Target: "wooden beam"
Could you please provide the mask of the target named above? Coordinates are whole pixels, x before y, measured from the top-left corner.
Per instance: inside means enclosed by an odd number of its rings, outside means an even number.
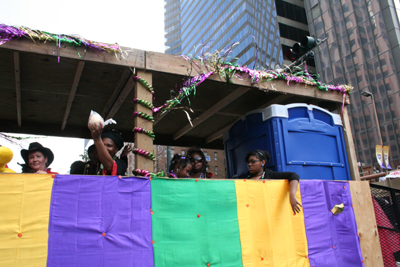
[[[215,140],[223,136],[224,132],[225,132],[231,128],[234,123],[231,124],[223,128],[211,135],[207,137],[205,141],[207,142],[205,143],[210,143]]]
[[[351,179],[354,180],[360,181],[360,177],[356,154],[355,152],[355,148],[350,121],[348,112],[348,108],[345,104],[343,107],[343,110],[341,105],[338,105],[338,110],[341,116],[343,127],[342,126],[344,138],[347,154],[349,166],[350,171]]]
[[[135,147],[153,153],[153,139],[146,134],[134,132],[134,136],[135,142]],[[136,154],[135,159],[135,169],[140,169],[149,171],[153,172],[153,162],[152,160],[142,156]],[[151,103],[153,102],[153,96],[141,83],[137,81],[136,84],[135,97],[145,100]],[[153,131],[153,123],[147,120],[143,119],[139,117],[134,117],[134,127],[140,127],[146,130]],[[137,76],[139,76],[151,84],[152,84],[152,73],[142,71],[138,71]],[[135,111],[140,111],[147,114],[152,115],[152,110],[139,104],[135,103]]]
[[[78,85],[84,68],[85,62],[81,61],[79,61],[78,66],[76,70],[74,78],[70,92],[69,97],[64,115],[62,123],[61,130],[64,130],[66,126],[67,122],[72,106],[73,100],[74,100]]]
[[[252,88],[248,88],[240,87],[234,91],[203,113],[198,117],[192,120],[193,127],[189,124],[184,127],[179,131],[173,135],[173,140],[176,140],[186,133],[193,129],[198,125],[229,104],[233,101],[241,96],[250,90]]]
[[[130,67],[143,68],[145,67],[144,58],[144,52],[145,51],[126,47],[120,47],[124,54],[117,53],[117,54],[104,51],[100,52],[83,46],[81,47],[76,47],[63,43],[61,44],[60,55],[62,61],[62,57],[80,60],[104,63],[117,65]],[[30,39],[24,39],[23,38],[16,40],[11,40],[1,45],[0,49],[7,49],[24,52],[28,52],[52,56],[59,56],[54,54],[53,55],[55,44],[54,42],[45,42],[35,39],[35,43]]]
[[[113,118],[120,108],[125,101],[127,97],[131,92],[133,88],[134,88],[136,83],[135,82],[133,79],[133,75],[132,73],[121,92],[108,113],[105,117],[105,119]]]
[[[293,96],[286,94],[282,94],[272,99],[258,108],[256,109],[263,109],[271,105],[272,104],[277,104]],[[228,130],[232,127],[234,123],[231,124],[225,127],[211,135],[206,138],[206,143],[209,143],[223,136],[223,133]]]
[[[18,126],[21,127],[22,123],[22,115],[21,96],[20,77],[20,69],[19,56],[19,52],[14,52],[14,66],[15,78],[16,98],[17,114]]]
[[[119,81],[116,86],[111,97],[110,97],[108,102],[104,107],[102,112],[101,115],[103,118],[107,116],[118,97],[123,89],[124,86],[127,82],[132,72],[130,68],[126,68],[121,76]]]
[[[374,209],[374,205],[372,200],[370,187],[368,181],[350,181],[350,188],[353,207],[346,207],[352,209],[353,208],[357,226],[358,233],[363,260],[365,267],[382,267],[384,266],[380,243],[376,219]]]
[[[315,86],[306,85],[293,82],[288,85],[286,81],[282,80],[271,80],[273,81],[263,82],[258,84],[259,88],[263,90],[270,90],[295,95],[318,98],[319,99],[342,103],[343,99],[343,93],[330,91],[328,92],[320,90]],[[190,63],[181,57],[178,57],[161,53],[153,52],[146,52],[146,69],[156,71],[181,75],[188,75],[188,72],[191,68]],[[239,86],[246,86],[255,88],[249,79],[241,79],[233,77],[231,82]],[[221,81],[221,77],[217,74],[213,74],[207,80]],[[349,104],[349,98],[346,94],[346,103]],[[204,68],[203,71],[207,71]]]

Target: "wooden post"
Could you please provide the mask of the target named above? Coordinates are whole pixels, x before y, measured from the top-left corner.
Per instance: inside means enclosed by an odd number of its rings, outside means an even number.
[[[338,105],[338,111],[341,116],[343,125],[343,131],[344,139],[346,147],[347,154],[349,166],[351,178],[353,180],[360,181],[360,177],[355,150],[354,142],[351,129],[349,116],[347,108],[347,105],[344,105],[342,111],[342,105]]]
[[[383,260],[380,243],[376,219],[371,194],[369,183],[365,181],[364,182],[356,181],[350,181],[350,188],[354,212],[355,215],[362,254],[365,267],[383,267]]]
[[[134,135],[135,148],[137,148],[153,153],[153,139],[147,135],[142,133],[135,132]],[[153,172],[153,160],[137,154],[135,156],[135,169],[147,170],[148,171]],[[141,99],[145,100],[153,104],[153,96],[150,91],[137,81],[136,84],[135,97]],[[153,131],[153,122],[144,119],[139,117],[134,117],[134,127],[140,127],[146,130]],[[138,71],[137,75],[146,81],[150,84],[152,84],[152,73],[142,71]],[[146,114],[153,116],[152,110],[139,104],[135,103],[135,111],[140,111]]]

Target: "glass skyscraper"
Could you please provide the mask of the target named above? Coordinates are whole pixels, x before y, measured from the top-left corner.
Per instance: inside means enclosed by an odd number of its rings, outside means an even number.
[[[381,132],[383,144],[390,147],[389,159],[393,168],[400,163],[400,99],[399,82],[400,60],[400,35],[399,16],[400,4],[398,0],[311,0],[304,1],[310,32],[321,39],[328,37],[327,41],[314,50],[315,54],[316,69],[323,82],[334,84],[350,84],[355,87],[350,96],[351,104],[349,109],[351,117],[352,128],[358,161],[366,165],[377,164],[375,153],[375,146],[380,144],[379,131]],[[374,96],[379,124],[377,124],[372,98],[361,95],[363,91],[371,92]]]
[[[379,131],[382,136],[383,144],[390,147],[390,164],[395,166],[400,163],[400,92],[399,88],[400,70],[400,2],[396,0],[261,0],[223,1],[165,0],[165,52],[171,54],[190,54],[195,55],[202,52],[212,52],[225,49],[234,42],[241,42],[234,50],[232,56],[239,58],[239,64],[257,68],[273,69],[278,65],[292,63],[283,59],[284,52],[307,35],[315,35],[320,39],[328,38],[327,41],[314,48],[315,72],[320,75],[320,80],[328,84],[350,84],[355,87],[350,96],[351,103],[349,110],[357,157],[359,162],[364,165],[377,165],[375,146],[380,144]],[[374,96],[379,124],[376,122],[372,98],[360,95],[364,91],[371,92]],[[308,69],[314,72],[314,67]],[[257,57],[257,65],[254,64]],[[310,66],[313,62],[308,61]]]
[[[239,42],[227,59],[252,68],[263,69],[272,69],[283,64],[283,52],[282,47],[293,45],[294,41],[300,41],[295,36],[308,34],[306,15],[304,9],[291,4],[287,6],[284,1],[248,0],[221,0],[205,1],[183,0],[165,0],[165,52],[169,54],[184,54],[197,55],[205,53],[225,50],[234,43]],[[292,16],[294,12],[285,12],[286,9],[297,10],[296,15]],[[278,15],[276,5],[283,6]],[[280,36],[282,31],[285,36]],[[289,20],[289,24],[284,22]]]

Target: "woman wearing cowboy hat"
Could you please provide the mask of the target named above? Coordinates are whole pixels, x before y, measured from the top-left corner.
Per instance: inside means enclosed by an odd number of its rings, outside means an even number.
[[[54,161],[54,155],[50,149],[42,146],[39,142],[34,142],[30,144],[28,149],[21,149],[21,155],[25,162],[25,164],[21,164],[22,168],[22,173],[55,174],[59,173],[53,172],[47,167]]]

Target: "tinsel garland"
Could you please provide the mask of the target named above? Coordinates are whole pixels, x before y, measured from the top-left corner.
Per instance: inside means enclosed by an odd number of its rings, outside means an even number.
[[[150,177],[151,174],[152,173],[146,170],[136,169],[137,170],[133,170],[132,172],[134,175],[145,176]]]
[[[151,84],[150,84],[145,80],[138,76],[134,76],[133,78],[134,80],[139,82],[149,91],[153,94],[154,94],[154,90]]]
[[[133,112],[132,116],[135,117],[140,117],[144,119],[148,120],[154,123],[154,117],[151,116],[140,111],[136,111],[134,112]]]
[[[132,151],[135,154],[137,154],[148,158],[153,160],[154,161],[155,161],[155,157],[153,153],[140,149],[136,148]]]
[[[145,100],[138,98],[134,98],[133,101],[135,103],[141,104],[141,105],[150,109],[154,109],[154,105],[151,103]]]
[[[196,92],[196,87],[199,85],[211,75],[213,74],[212,70],[211,72],[199,74],[187,80],[180,89],[176,96],[171,99],[166,101],[163,105],[157,108],[153,109],[153,112],[157,112],[161,111],[161,113],[164,113],[168,111],[178,105],[181,104],[184,99],[188,100],[190,106],[190,101],[189,97],[192,93],[195,94]]]
[[[22,148],[25,148],[23,144],[22,146],[22,142],[24,142],[29,139],[35,139],[44,138],[42,137],[32,137],[30,136],[26,137],[22,137],[14,136],[2,133],[0,133],[0,138],[2,138],[11,143],[17,145]]]
[[[5,43],[13,39],[18,38],[24,37],[34,40],[32,41],[39,40],[45,42],[55,42],[58,47],[59,47],[61,43],[65,43],[65,44],[78,47],[82,46],[93,49],[97,51],[106,51],[112,53],[122,53],[121,49],[117,43],[113,44],[109,44],[87,40],[78,36],[61,34],[54,34],[38,30],[34,30],[27,27],[21,26],[20,27],[10,26],[4,24],[0,24],[0,45]]]
[[[154,132],[147,130],[144,129],[140,127],[135,127],[133,130],[134,132],[143,133],[149,136],[154,139],[155,137],[155,136]]]
[[[133,174],[136,175],[147,177],[153,177],[151,178],[158,177],[167,177],[166,173],[163,171],[161,171],[157,173],[153,173],[146,170],[137,169],[132,171]]]

